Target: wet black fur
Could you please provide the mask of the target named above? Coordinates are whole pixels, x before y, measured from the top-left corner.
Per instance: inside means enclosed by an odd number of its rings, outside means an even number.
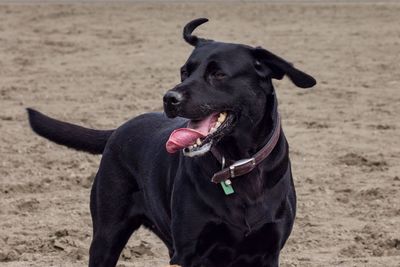
[[[115,266],[121,252],[132,233],[142,225],[154,232],[167,245],[171,259],[170,263],[184,266],[225,267],[231,266],[246,267],[278,266],[279,254],[291,231],[295,217],[296,197],[291,174],[287,143],[283,132],[272,154],[250,173],[233,180],[234,194],[228,196],[223,193],[221,186],[210,181],[212,174],[220,170],[221,166],[211,153],[197,158],[184,157],[182,153],[168,154],[164,145],[173,129],[186,126],[187,118],[197,119],[216,111],[228,111],[235,116],[235,127],[220,140],[216,148],[231,161],[252,156],[267,142],[274,124],[274,107],[277,103],[271,79],[281,79],[285,74],[299,87],[312,87],[316,83],[312,77],[296,69],[289,63],[266,50],[243,45],[210,41],[191,36],[192,30],[205,20],[190,24],[185,30],[185,39],[196,47],[182,69],[182,82],[171,90],[183,95],[178,105],[165,104],[165,112],[170,118],[161,113],[150,113],[139,116],[127,122],[115,130],[105,131],[88,129],[52,119],[32,109],[28,109],[30,124],[36,133],[59,144],[92,153],[103,153],[102,160],[92,188],[91,199],[91,211],[93,222],[93,239],[90,250],[90,266]]]

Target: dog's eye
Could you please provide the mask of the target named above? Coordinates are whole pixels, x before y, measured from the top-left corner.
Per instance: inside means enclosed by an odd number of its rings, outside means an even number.
[[[212,74],[212,75],[215,79],[220,80],[221,80],[225,78],[226,78],[227,75],[221,71],[217,71],[213,73]]]
[[[261,70],[262,68],[261,64],[257,59],[254,64],[254,65],[256,69],[257,70]]]

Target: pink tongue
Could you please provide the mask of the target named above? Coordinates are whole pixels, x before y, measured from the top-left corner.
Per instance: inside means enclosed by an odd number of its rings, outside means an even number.
[[[190,121],[187,126],[189,128],[180,128],[173,131],[170,136],[166,144],[166,148],[169,153],[174,153],[180,150],[196,143],[197,138],[205,137],[208,133],[212,123],[216,122],[217,116],[215,116],[219,113],[214,113],[200,121],[194,123],[194,122]]]

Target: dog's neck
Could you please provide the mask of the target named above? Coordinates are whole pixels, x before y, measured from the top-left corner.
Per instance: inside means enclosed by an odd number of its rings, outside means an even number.
[[[273,133],[275,123],[274,119],[278,111],[277,107],[278,103],[274,92],[266,96],[266,102],[264,112],[264,114],[262,118],[253,129],[249,130],[245,133],[243,133],[239,136],[232,136],[221,142],[217,147],[218,151],[227,159],[231,161],[234,161],[251,157],[263,147],[268,141]]]
[[[239,160],[252,158],[269,143],[272,145],[270,153],[273,154],[273,161],[269,161],[261,160],[257,166],[256,170],[249,172],[246,179],[233,179],[236,181],[233,185],[237,194],[246,205],[253,205],[254,203],[262,201],[266,197],[265,190],[270,190],[281,179],[283,174],[279,172],[281,164],[287,164],[287,148],[284,141],[278,142],[284,139],[279,121],[278,108],[278,104],[275,93],[266,96],[265,106],[263,115],[259,122],[254,126],[252,130],[246,130],[242,131],[242,135],[237,137],[232,136],[230,140],[223,143],[218,147],[218,153],[226,159],[226,164],[229,165]],[[277,131],[279,131],[278,139],[273,139]],[[271,139],[277,141],[270,143]],[[212,179],[215,180],[215,173]],[[284,166],[282,169],[287,170]],[[270,156],[267,153],[267,158]]]

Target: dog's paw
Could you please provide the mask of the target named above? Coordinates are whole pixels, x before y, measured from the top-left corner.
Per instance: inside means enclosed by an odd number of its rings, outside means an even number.
[[[168,267],[182,267],[179,265],[167,265],[169,266],[165,266]]]

